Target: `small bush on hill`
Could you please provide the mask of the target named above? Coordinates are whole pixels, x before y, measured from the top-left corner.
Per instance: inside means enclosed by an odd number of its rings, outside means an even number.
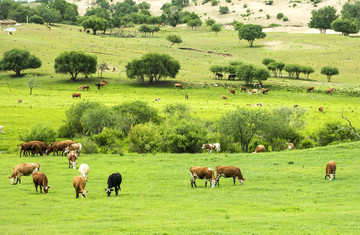
[[[19,139],[24,142],[35,141],[42,141],[47,143],[50,144],[50,143],[55,141],[56,139],[56,132],[51,126],[45,125],[39,123],[39,124],[36,125],[24,131],[20,134],[19,135]]]
[[[278,13],[277,15],[277,19],[281,20],[284,16],[284,14],[282,13]]]

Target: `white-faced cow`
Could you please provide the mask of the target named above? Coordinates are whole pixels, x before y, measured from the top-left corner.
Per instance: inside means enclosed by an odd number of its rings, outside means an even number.
[[[336,163],[335,161],[331,161],[327,163],[326,167],[326,171],[325,180],[328,177],[330,181],[333,179],[335,179],[336,169]]]
[[[76,198],[79,198],[79,194],[81,194],[81,197],[84,198],[86,197],[88,191],[85,190],[86,182],[86,177],[82,176],[75,176],[73,181],[73,185],[75,189],[76,194]]]
[[[220,145],[219,143],[215,143],[213,144],[204,144],[202,145],[202,149],[207,149],[209,154],[210,153],[211,153],[213,149],[214,151],[215,149],[216,153],[220,153]]]
[[[258,145],[253,153],[265,152],[265,146],[263,145]]]
[[[122,177],[120,173],[119,172],[111,174],[108,178],[108,186],[107,190],[105,187],[105,190],[107,194],[108,197],[110,197],[112,190],[113,192],[113,187],[115,187],[115,192],[117,197],[119,189],[121,191],[120,185],[122,181]]]
[[[295,147],[293,143],[287,143],[287,149],[290,150],[295,150]]]
[[[231,178],[232,176],[234,185],[235,187],[235,182],[237,178],[239,180],[241,185],[243,184],[246,178],[244,178],[239,168],[234,166],[216,166],[216,174],[217,172],[216,179],[216,183],[219,187],[219,181],[220,177]]]
[[[41,170],[40,169],[40,164],[38,163],[21,163],[23,164],[16,165],[13,169],[10,177],[9,178],[11,182],[12,185],[19,183],[17,182],[21,183],[21,176],[28,176],[32,174],[33,172]],[[15,181],[16,179],[16,183]]]
[[[44,189],[44,193],[47,194],[48,194],[48,189],[49,191],[50,186],[48,186],[48,180],[45,174],[42,173],[38,171],[37,171],[33,173],[33,181],[35,185],[36,191],[37,193],[38,191],[38,186],[40,186],[40,193],[42,193],[42,188]]]
[[[193,186],[197,187],[195,181],[197,178],[201,179],[205,179],[205,187],[207,187],[207,181],[210,181],[211,187],[212,188],[214,188],[216,182],[214,174],[214,172],[211,168],[205,167],[191,167],[190,169],[190,173],[192,177],[191,180],[191,184],[192,188]]]
[[[68,157],[69,165],[69,169],[71,164],[72,166],[73,167],[71,168],[76,169],[77,162],[76,161],[78,157],[78,154],[74,151],[70,151],[68,154],[67,159]]]

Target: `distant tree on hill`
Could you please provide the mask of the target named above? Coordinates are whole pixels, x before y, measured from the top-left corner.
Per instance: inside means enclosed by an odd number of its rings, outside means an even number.
[[[16,76],[20,76],[22,70],[32,68],[37,68],[41,67],[41,62],[39,58],[33,55],[30,55],[29,51],[15,48],[15,49],[10,50],[5,52],[2,59],[0,61],[0,70],[6,71],[9,70],[13,70],[16,74]]]
[[[175,43],[179,44],[177,43],[182,43],[182,40],[180,36],[176,35],[168,35],[166,39],[172,43],[170,46],[171,48]]]
[[[315,28],[319,30],[321,34],[325,33],[327,29],[331,29],[331,23],[339,17],[336,14],[337,10],[333,7],[331,6],[327,6],[323,8],[321,8],[318,10],[312,10],[312,16],[309,23],[308,24],[309,28]]]
[[[89,28],[93,30],[93,34],[96,35],[96,31],[99,30],[103,30],[105,34],[105,30],[106,31],[108,25],[108,21],[106,19],[94,16],[92,16],[84,20],[81,24],[82,27],[86,28],[90,29]]]
[[[44,24],[44,19],[43,21],[42,17],[39,16],[35,14],[36,15],[34,15],[29,18],[29,22],[37,24]]]
[[[215,32],[216,34],[221,31],[222,27],[221,28],[221,24],[213,24],[211,27],[211,31]]]
[[[331,76],[336,75],[340,74],[339,73],[338,68],[330,66],[326,66],[321,69],[321,74],[326,75],[328,79],[328,82],[330,82],[331,78]]]
[[[211,26],[210,27],[216,23],[217,22],[213,19],[208,18],[205,22],[207,26]]]
[[[103,71],[111,69],[107,66],[109,65],[105,62],[102,62],[98,64],[97,67],[100,72],[100,78],[102,78],[102,75]]]
[[[241,40],[243,39],[248,41],[250,47],[253,47],[253,43],[255,39],[259,39],[264,38],[266,37],[266,33],[262,32],[262,27],[261,25],[247,24],[242,27],[241,28],[238,32],[239,39]]]
[[[302,66],[301,71],[303,73],[306,75],[307,79],[309,79],[309,76],[310,74],[315,72],[315,70],[310,66]]]
[[[52,24],[57,23],[61,21],[61,15],[59,11],[55,9],[51,8],[49,8],[45,5],[41,5],[37,7],[36,6],[36,11],[37,11],[39,16],[43,18],[44,22],[45,22],[51,25]]]
[[[344,36],[347,36],[352,33],[358,33],[359,31],[359,27],[355,20],[345,19],[335,19],[331,24],[332,29],[337,32],[341,32]]]
[[[229,8],[226,6],[220,6],[219,11],[221,14],[225,14],[229,13]]]
[[[192,19],[191,21],[190,19],[187,23],[188,26],[192,27],[192,30],[195,26],[195,29],[200,26],[202,25],[202,21],[199,19]]]

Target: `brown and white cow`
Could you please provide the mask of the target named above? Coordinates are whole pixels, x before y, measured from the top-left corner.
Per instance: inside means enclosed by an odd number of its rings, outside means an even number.
[[[82,85],[84,86],[80,86],[77,88],[81,91],[84,89],[89,90],[90,89],[89,85]]]
[[[223,96],[222,94],[221,99],[227,100],[228,99],[224,94]]]
[[[231,94],[235,95],[236,90],[234,89],[229,89],[229,94]]]
[[[242,91],[246,92],[247,90],[248,89],[244,86],[240,86],[240,90],[242,93]]]
[[[263,145],[258,145],[253,153],[265,152],[265,146]]]
[[[264,94],[262,95],[268,94],[269,89],[261,88],[260,92],[261,90],[261,94]]]
[[[71,151],[75,151],[79,156],[80,154],[82,149],[82,145],[79,143],[75,143],[77,142],[73,143],[66,147],[64,151],[65,154],[69,153]]]
[[[191,181],[191,187],[195,186],[196,188],[197,186],[195,182],[195,181],[197,178],[201,179],[205,179],[205,187],[207,187],[207,181],[210,181],[211,187],[212,188],[214,188],[216,181],[215,177],[214,172],[211,168],[205,167],[191,167],[190,169],[190,173],[192,177],[190,181]]]
[[[293,143],[287,143],[287,149],[289,150],[293,150],[291,149],[295,150],[296,149]]]
[[[317,109],[321,112],[323,112],[323,107],[321,106]]]
[[[180,83],[175,83],[174,86],[174,88],[179,88],[184,89],[183,85]]]
[[[75,176],[73,181],[73,185],[75,189],[76,194],[76,198],[79,198],[79,194],[81,194],[81,197],[84,198],[86,197],[88,191],[85,190],[86,182],[86,177],[82,176]]]
[[[76,98],[76,97],[81,99],[81,93],[73,93],[71,97],[72,98]]]
[[[204,144],[202,145],[202,149],[207,149],[209,154],[210,153],[211,153],[213,149],[214,151],[215,149],[216,153],[220,153],[220,145],[219,143],[215,143],[213,144]]]
[[[76,161],[78,157],[78,154],[74,151],[70,151],[68,154],[67,159],[68,157],[69,163],[69,169],[71,164],[72,166],[73,167],[71,168],[76,169],[77,162]]]
[[[41,170],[40,169],[40,164],[38,163],[21,163],[23,164],[16,165],[13,169],[10,177],[9,178],[12,185],[17,184],[19,181],[19,185],[21,182],[21,176],[28,176],[32,174],[33,172]],[[15,181],[16,179],[16,183]]]
[[[52,152],[53,152],[53,156],[54,156],[56,152],[57,156],[58,154],[61,150],[61,155],[63,155],[66,149],[66,148],[75,143],[78,143],[70,140],[64,140],[66,141],[54,142],[47,148],[47,149],[45,153],[48,155]]]
[[[326,167],[326,171],[325,180],[328,177],[330,181],[333,179],[335,179],[336,169],[336,163],[335,161],[331,161],[327,163]]]
[[[243,184],[246,178],[244,178],[239,168],[234,166],[216,166],[216,174],[217,172],[216,179],[216,183],[219,187],[219,181],[220,177],[223,177],[228,178],[232,177],[233,179],[234,186],[235,186],[235,182],[237,178],[239,180],[241,185]]]
[[[48,189],[49,191],[50,186],[48,186],[48,180],[45,174],[42,173],[38,171],[37,171],[33,173],[33,181],[35,185],[36,191],[37,193],[38,191],[38,186],[40,186],[40,193],[42,193],[42,188],[44,189],[44,193],[47,194],[48,194]]]

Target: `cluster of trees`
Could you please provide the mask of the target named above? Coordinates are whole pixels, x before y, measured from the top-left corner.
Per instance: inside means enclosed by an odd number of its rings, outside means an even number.
[[[273,59],[269,58],[265,58],[262,62],[269,70],[273,72],[274,76],[275,77],[280,76],[278,77],[282,77],[282,72],[283,70],[287,72],[289,77],[290,78],[299,79],[299,77],[301,73],[305,74],[308,79],[309,79],[309,75],[316,71],[310,66],[306,66],[295,64],[286,64],[282,62],[277,62]]]
[[[332,29],[337,32],[341,32],[343,35],[347,36],[353,33],[358,33],[360,29],[360,18],[359,14],[360,8],[360,2],[356,2],[352,3],[349,2],[344,4],[341,13],[341,19],[337,14],[337,10],[331,6],[327,6],[318,10],[312,10],[312,16],[308,25],[311,28],[315,28],[320,30],[320,33],[325,33],[327,29]]]

